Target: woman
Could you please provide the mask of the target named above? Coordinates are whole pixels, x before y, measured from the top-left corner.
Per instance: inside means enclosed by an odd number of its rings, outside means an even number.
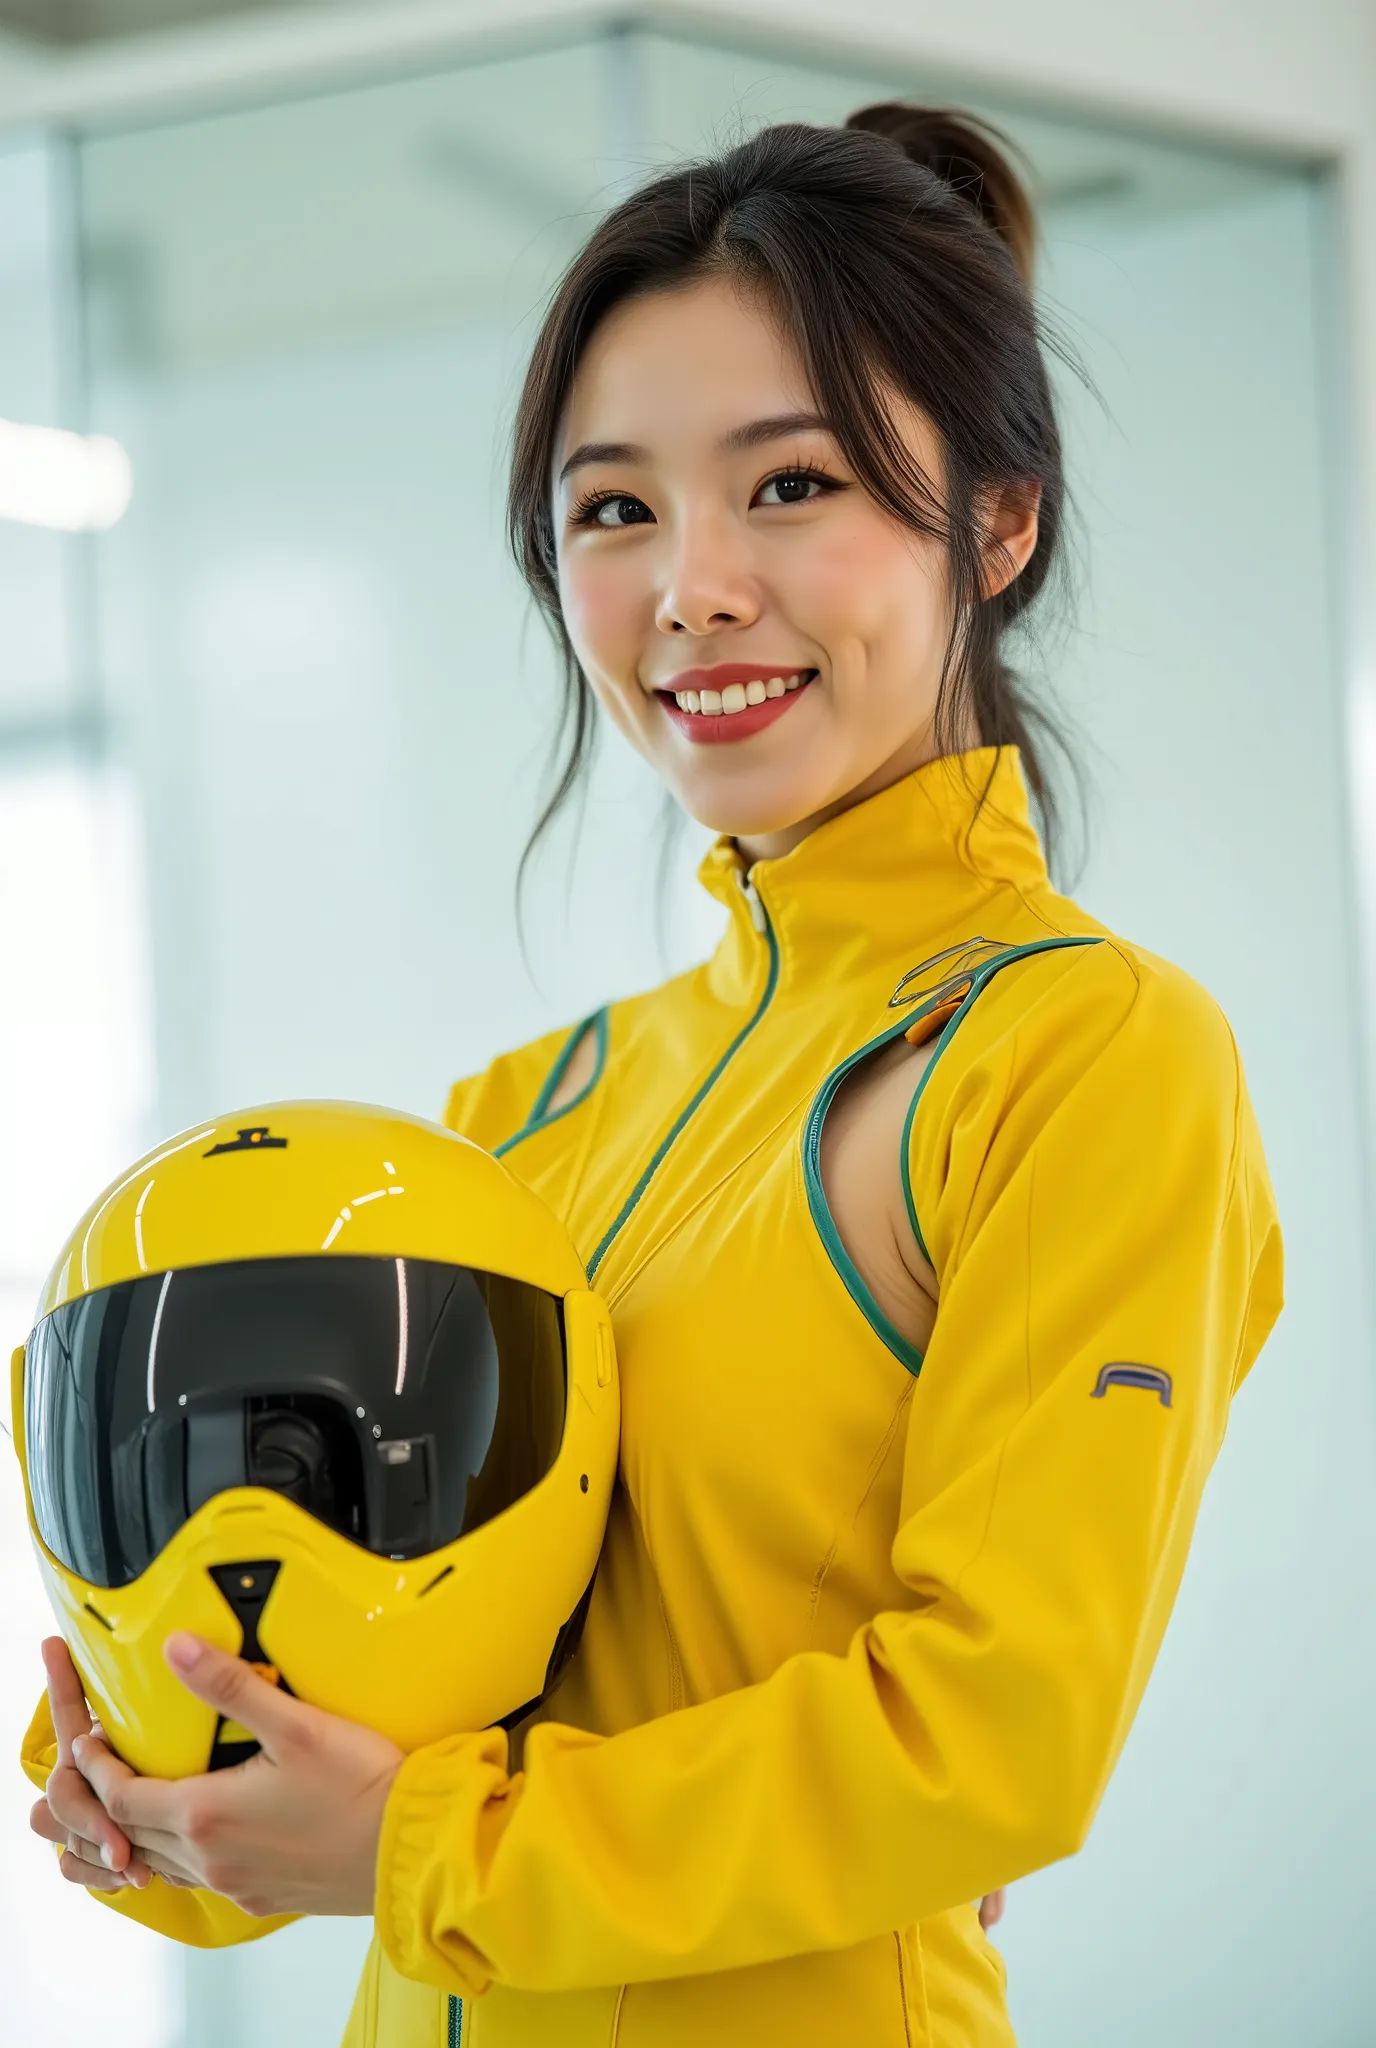
[[[741,2048],[790,2039],[981,2048],[1011,2041],[1000,1965],[971,1902],[1082,1844],[1158,1650],[1230,1399],[1280,1308],[1280,1247],[1265,1166],[1228,1025],[1198,988],[1052,891],[1027,803],[1051,799],[1030,713],[1000,647],[1054,566],[1063,500],[1060,444],[1028,286],[1029,206],[989,134],[962,118],[880,106],[836,130],[785,126],[645,187],[601,224],[555,294],[521,399],[511,503],[517,555],[569,658],[573,781],[596,700],[689,812],[723,834],[701,871],[729,924],[706,966],[499,1061],[452,1094],[450,1123],[501,1154],[564,1214],[615,1317],[625,1390],[621,1474],[581,1651],[557,1701],[525,1731],[521,1772],[501,1731],[462,1735],[405,1759],[377,1736],[282,1697],[208,1646],[173,1637],[167,1653],[192,1690],[257,1733],[265,1754],[240,1770],[172,1785],[134,1779],[91,1731],[66,1653],[49,1646],[52,1706],[30,1735],[39,1832],[66,1844],[64,1874],[186,1941],[243,1940],[289,1912],[376,1913],[378,1936],[354,2010],[349,2043]]]

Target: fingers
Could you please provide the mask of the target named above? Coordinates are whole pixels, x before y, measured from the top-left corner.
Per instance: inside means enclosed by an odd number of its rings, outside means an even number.
[[[98,1845],[66,1828],[56,1819],[46,1801],[41,1801],[30,1810],[30,1830],[42,1839],[71,1851],[73,1855],[106,1868]]]
[[[74,1764],[107,1828],[113,1823],[116,1832],[127,1845],[129,1831],[140,1828],[164,1828],[176,1833],[184,1801],[180,1786],[174,1782],[138,1776],[100,1740],[89,1736],[77,1737],[73,1745]],[[48,1798],[61,1819],[68,1818],[67,1787],[62,1787],[63,1805],[54,1800],[50,1779]],[[85,1807],[79,1810],[73,1805],[70,1818],[88,1834],[92,1831],[84,1826]],[[95,1837],[104,1846],[105,1836],[98,1832]]]
[[[43,1640],[41,1648],[54,1727],[59,1747],[59,1763],[72,1762],[71,1745],[75,1738],[90,1731],[91,1723],[83,1688],[64,1639],[57,1636]]]
[[[115,1891],[126,1887],[131,1882],[124,1874],[108,1870],[98,1863],[89,1862],[69,1851],[64,1851],[59,1860],[59,1867],[62,1877],[68,1882],[94,1891]]]
[[[188,1849],[188,1837],[170,1830],[131,1826],[129,1831],[131,1842],[137,1851],[150,1861],[155,1858],[181,1868]]]
[[[979,1916],[981,1928],[986,1931],[991,1927],[998,1924],[1004,1915],[1006,1904],[1006,1888],[1000,1888],[994,1892],[984,1896],[979,1904]]]
[[[30,1813],[30,1829],[40,1838],[63,1847],[68,1853],[64,1861],[64,1875],[71,1875],[70,1881],[91,1884],[90,1870],[97,1872],[101,1881],[98,1888],[111,1890],[127,1883],[141,1889],[150,1881],[151,1872],[148,1863],[142,1854],[131,1854],[122,1869],[113,1869],[107,1864],[97,1843],[65,1827],[57,1818],[46,1800],[37,1801]],[[73,1874],[79,1869],[86,1874],[79,1876]]]
[[[194,1884],[194,1880],[169,1870],[154,1869],[140,1859],[133,1860],[124,1872],[112,1872],[74,1846],[59,1857],[59,1870],[67,1881],[91,1890],[114,1891],[124,1888],[146,1889],[155,1874],[165,1881],[180,1888],[188,1888]]]
[[[40,1800],[29,1816],[29,1828],[43,1841],[50,1841],[62,1849],[68,1849],[85,1864],[96,1864],[109,1876],[137,1879],[147,1866],[141,1855],[132,1855],[123,1870],[111,1870],[100,1850],[100,1844],[63,1827],[46,1800]]]
[[[91,1860],[100,1861],[99,1849],[59,1821],[45,1798],[36,1802],[30,1810],[29,1823],[32,1832],[47,1841],[72,1847],[74,1853],[85,1855],[89,1852]]]
[[[247,1729],[258,1741],[270,1760],[292,1745],[307,1724],[316,1718],[315,1711],[260,1677],[250,1664],[190,1634],[178,1633],[168,1637],[163,1649],[167,1663],[183,1685],[197,1698]]]
[[[59,1764],[47,1780],[45,1806],[50,1809],[60,1833],[49,1838],[56,1840],[82,1839],[94,1845],[98,1856],[109,1870],[121,1871],[128,1865],[131,1844],[123,1830],[113,1819],[100,1798],[75,1764]]]

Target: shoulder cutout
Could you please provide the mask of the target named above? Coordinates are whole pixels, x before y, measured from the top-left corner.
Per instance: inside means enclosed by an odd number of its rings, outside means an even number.
[[[910,1226],[901,1165],[901,1137],[911,1100],[933,1055],[932,1045],[913,1046],[897,1035],[847,1072],[826,1106],[818,1134],[817,1170],[821,1200],[813,1212],[844,1282],[875,1330],[911,1370],[915,1370],[931,1337],[937,1305],[937,1279]]]
[[[596,1073],[599,1059],[597,1035],[590,1028],[579,1038],[570,1060],[545,1106],[545,1114],[552,1117],[568,1106],[591,1085]]]
[[[607,1052],[610,1013],[605,1008],[579,1022],[567,1036],[521,1126],[494,1149],[499,1158],[536,1132],[543,1130],[579,1106],[600,1080]]]

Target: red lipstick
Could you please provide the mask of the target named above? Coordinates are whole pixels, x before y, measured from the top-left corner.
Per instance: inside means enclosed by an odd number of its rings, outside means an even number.
[[[684,737],[697,744],[715,744],[746,739],[778,720],[806,691],[818,672],[807,667],[737,662],[684,670],[656,691],[667,715]],[[725,692],[742,692],[751,681],[768,685],[772,681],[793,685],[763,701],[733,709],[684,708],[677,702],[677,695],[715,693],[718,703]]]

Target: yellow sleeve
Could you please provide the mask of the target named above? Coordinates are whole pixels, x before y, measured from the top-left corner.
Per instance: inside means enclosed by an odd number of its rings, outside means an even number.
[[[215,1948],[254,1940],[292,1922],[296,1915],[253,1918],[230,1901],[209,1891],[170,1886],[156,1876],[144,1890],[126,1888],[112,1892],[91,1891],[88,1896],[141,1924],[188,1946]],[[57,1744],[46,1693],[35,1711],[21,1746],[21,1765],[27,1777],[41,1793],[57,1761]]]
[[[550,1990],[722,1970],[858,1942],[931,1915],[1075,1851],[1084,1840],[1159,1648],[1232,1394],[1280,1311],[1281,1255],[1273,1199],[1230,1033],[1212,1003],[1175,971],[1106,943],[1018,965],[992,982],[933,1069],[908,1153],[914,1202],[942,1286],[936,1328],[912,1405],[893,1561],[912,1598],[858,1630],[845,1656],[800,1653],[760,1684],[605,1739],[551,1723],[530,1730],[523,1774],[508,1778],[501,1733],[456,1737],[408,1758],[389,1800],[378,1862],[377,1925],[400,1973],[475,1996],[494,1981]]]

